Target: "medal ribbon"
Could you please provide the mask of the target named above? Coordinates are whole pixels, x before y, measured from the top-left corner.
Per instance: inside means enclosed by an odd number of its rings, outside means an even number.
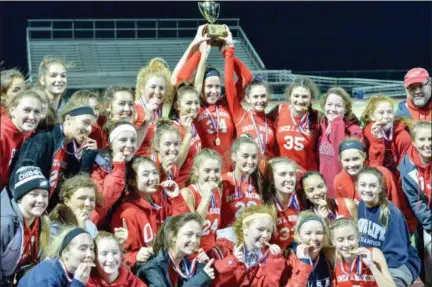
[[[72,147],[73,151],[71,152],[70,153],[67,149],[67,144],[66,147],[63,145],[62,144],[62,148],[67,154],[71,155],[74,155],[77,160],[81,160],[81,156],[79,154],[82,149],[83,148],[79,148],[76,143],[75,140],[72,140]],[[63,125],[60,125],[60,128],[62,132],[64,132]]]
[[[295,209],[295,210],[299,211],[300,209],[298,202],[298,200],[296,195],[294,192],[290,198],[290,199],[286,207],[284,208],[283,208],[281,203],[277,197],[278,196],[274,196],[276,205],[279,211],[284,211],[291,207],[292,205]]]
[[[216,208],[216,200],[214,195],[212,191],[211,200],[210,207],[212,208]],[[199,183],[196,183],[196,188],[199,192],[201,195],[201,189]]]
[[[159,118],[161,117],[161,110],[160,108],[155,111],[153,111],[152,118],[153,123],[155,121]],[[143,98],[142,96],[140,100],[142,106],[143,106],[146,111],[147,111],[147,108]]]
[[[234,180],[235,190],[235,194],[236,194],[238,198],[242,197],[242,193],[241,189],[242,179],[240,181],[240,185],[237,184],[234,172],[232,172],[233,180]],[[250,176],[249,177],[249,182],[248,193],[252,193],[253,188],[251,180],[252,180]]]
[[[298,124],[293,115],[292,108],[291,109],[290,114],[291,120],[292,122],[301,133],[306,134],[306,129],[308,128],[309,116],[309,112],[305,113],[305,115],[303,115]],[[331,128],[328,132],[329,135],[331,131]]]
[[[262,140],[261,137],[257,124],[251,111],[249,111],[249,114],[252,120],[256,133],[257,133],[258,145],[262,155],[263,154],[264,154],[266,150],[267,136],[267,131],[268,129],[267,124],[267,120],[266,116],[264,116],[265,124],[265,130],[264,137]]]
[[[168,254],[172,263],[173,267],[173,268],[178,274],[178,275],[187,280],[188,279],[190,279],[195,273],[196,266],[197,262],[197,257],[193,259],[190,265],[188,267],[188,262],[184,259],[183,258],[182,262],[184,266],[185,272],[182,271],[180,266],[179,265],[178,267],[169,251]]]
[[[309,259],[309,262],[313,269],[312,268],[312,272],[314,271],[320,259],[320,254],[315,262],[314,263],[310,256],[308,259]]]
[[[381,130],[383,135],[384,140],[388,141],[392,141],[393,133],[393,126],[392,124],[388,133],[388,137],[384,129],[381,126]]]
[[[210,119],[212,126],[216,133],[216,135],[218,135],[219,125],[219,115],[218,108],[215,104],[216,122],[213,118],[210,112],[206,106],[205,108],[207,113]]]
[[[360,256],[356,256],[358,257],[351,263],[350,270],[350,271],[348,274],[345,270],[343,264],[343,260],[340,260],[340,267],[342,272],[349,277],[349,276],[353,271],[356,266],[357,266],[357,270],[356,272],[358,276],[360,276],[362,271],[362,264]]]

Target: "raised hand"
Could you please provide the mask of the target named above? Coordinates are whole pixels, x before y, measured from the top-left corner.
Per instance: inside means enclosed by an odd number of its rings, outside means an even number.
[[[137,254],[136,258],[137,262],[145,263],[154,253],[153,248],[151,247],[141,247],[141,248]]]
[[[368,267],[372,266],[374,263],[372,258],[372,254],[370,250],[366,248],[362,247],[358,248],[354,251],[361,257],[362,262]]]
[[[89,211],[83,209],[79,209],[79,208],[74,211],[74,214],[78,224],[78,226],[83,228],[85,226],[85,222],[89,219],[90,214]]]
[[[176,197],[180,194],[180,190],[178,185],[175,181],[171,180],[166,180],[160,184],[167,195],[168,197],[172,198]]]
[[[199,26],[196,34],[194,39],[193,40],[191,44],[193,46],[197,46],[201,44],[202,42],[206,42],[206,41],[210,40],[210,39],[207,34],[204,34],[204,30],[207,28],[208,24],[204,24],[204,25]]]
[[[240,262],[244,263],[245,255],[244,257],[243,247],[243,243],[239,245],[240,246],[235,247],[233,254],[237,259]]]
[[[81,281],[85,286],[90,276],[91,268],[90,264],[86,262],[83,262],[79,264],[77,269],[74,274],[74,279],[79,281]]]
[[[122,219],[123,227],[114,228],[114,234],[115,236],[118,240],[121,245],[123,245],[126,240],[127,240],[128,236],[128,230],[126,221],[124,218]]]
[[[212,266],[215,260],[213,259],[211,259],[205,266],[203,269],[204,272],[212,279],[216,278],[215,277],[215,275],[214,268]]]
[[[202,248],[201,247],[198,251],[197,259],[199,263],[203,263],[204,264],[209,262],[210,260],[210,259],[207,254],[206,254]]]

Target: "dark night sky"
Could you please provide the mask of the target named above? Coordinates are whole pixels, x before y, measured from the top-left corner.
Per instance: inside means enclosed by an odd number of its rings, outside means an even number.
[[[268,69],[290,69],[294,71],[339,70],[366,70],[385,69],[406,70],[414,66],[422,66],[432,71],[432,2],[221,2],[221,18],[241,18],[241,25]],[[59,2],[0,2],[1,36],[1,60],[5,61],[7,67],[26,68],[25,31],[27,19],[50,18],[201,18],[196,2]]]

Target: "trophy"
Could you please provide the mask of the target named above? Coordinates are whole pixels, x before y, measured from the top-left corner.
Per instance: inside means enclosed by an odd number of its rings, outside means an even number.
[[[219,16],[220,8],[220,4],[213,1],[206,1],[202,2],[198,2],[198,6],[200,11],[202,15],[209,23],[207,29],[208,36],[212,38],[224,37],[228,36],[228,33],[224,25],[216,24],[214,24],[218,18]]]

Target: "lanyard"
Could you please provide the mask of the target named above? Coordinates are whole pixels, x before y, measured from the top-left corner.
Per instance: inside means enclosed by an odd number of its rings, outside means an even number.
[[[210,205],[212,209],[216,208],[216,200],[214,195],[212,191],[211,200],[211,201]],[[201,195],[201,193],[200,189],[201,189],[199,184],[197,181],[196,186],[196,188]]]
[[[388,137],[385,130],[381,127],[381,129],[383,136],[384,140],[388,141],[392,141],[393,133],[393,126],[392,124],[388,133]]]
[[[155,121],[159,118],[161,117],[161,110],[160,108],[155,111],[153,111],[152,118],[153,123]],[[142,106],[144,107],[147,112],[147,108],[143,98],[142,96],[140,100]]]
[[[250,118],[251,118],[257,135],[258,143],[259,148],[261,152],[261,154],[264,154],[266,150],[267,136],[268,129],[267,124],[267,120],[266,116],[264,116],[265,124],[265,130],[264,137],[262,140],[257,124],[251,111],[249,111]]]
[[[185,272],[182,271],[180,266],[179,265],[178,267],[169,251],[168,254],[172,263],[173,267],[173,268],[181,277],[185,279],[189,279],[194,275],[197,262],[197,257],[193,259],[190,265],[188,267],[188,263],[183,257],[182,262],[184,266]]]
[[[240,184],[238,185],[235,177],[235,173],[233,172],[232,174],[234,182],[235,188],[235,194],[236,194],[238,198],[242,197],[242,193],[241,188],[242,180],[240,180]],[[251,178],[249,175],[249,182],[248,193],[251,194],[252,194],[253,187],[252,185]]]
[[[82,148],[79,148],[76,143],[75,140],[72,140],[72,147],[73,151],[71,152],[70,153],[67,149],[67,144],[66,147],[63,145],[62,144],[62,148],[67,154],[75,156],[75,157],[77,160],[81,160],[81,155],[79,154],[82,150]],[[63,125],[60,125],[60,128],[62,132],[64,132]]]
[[[357,270],[356,272],[359,277],[362,271],[362,264],[360,256],[356,256],[358,257],[351,263],[350,269],[350,273],[347,273],[344,268],[343,261],[343,259],[340,260],[340,266],[342,273],[343,273],[348,276],[352,273],[355,268],[355,266],[357,266]],[[357,265],[356,263],[357,261]]]
[[[315,269],[318,264],[320,259],[320,255],[318,255],[318,257],[316,261],[314,263],[313,261],[309,256],[308,260],[309,258],[309,262],[313,269],[312,270],[313,273]]]
[[[290,198],[290,199],[286,207],[284,208],[283,209],[282,205],[277,196],[274,196],[275,202],[277,207],[279,211],[284,211],[291,207],[292,205],[295,209],[295,210],[299,211],[300,209],[298,202],[298,200],[296,195],[294,192]]]
[[[291,109],[290,114],[291,120],[292,122],[301,133],[305,134],[307,133],[306,130],[308,127],[309,118],[309,114],[308,112],[303,115],[298,124],[297,123],[293,115],[293,113]],[[331,131],[330,129],[330,131],[329,134]]]
[[[192,138],[195,138],[197,134],[196,128],[195,127],[193,123],[191,124],[192,126]],[[173,121],[177,122],[180,126],[184,127],[183,126],[183,124],[179,121],[181,120],[177,119]]]
[[[216,133],[217,134],[218,134],[219,126],[219,115],[218,108],[215,104],[216,122],[213,118],[210,111],[209,111],[207,107],[204,107],[208,116],[210,119],[212,126]]]

